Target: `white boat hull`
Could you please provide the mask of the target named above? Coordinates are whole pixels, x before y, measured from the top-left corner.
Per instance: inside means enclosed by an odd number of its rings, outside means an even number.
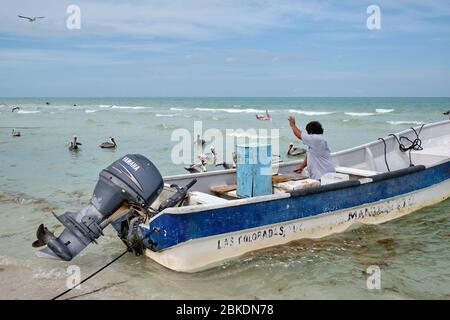
[[[427,206],[438,203],[450,197],[450,179],[432,186],[399,196],[338,211],[323,213],[319,215],[261,227],[187,241],[159,252],[155,252],[147,249],[146,255],[163,266],[176,271],[185,272],[195,272],[214,267],[226,261],[256,250],[285,244],[297,240],[308,238],[319,238],[345,231],[356,222],[366,224],[378,224],[395,219]]]

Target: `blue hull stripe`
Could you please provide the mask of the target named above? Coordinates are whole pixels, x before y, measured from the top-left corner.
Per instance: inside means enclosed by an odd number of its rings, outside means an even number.
[[[159,228],[160,232],[152,232],[148,236],[155,245],[154,250],[159,251],[189,240],[248,229],[313,216],[318,214],[350,208],[390,198],[425,188],[444,181],[450,178],[450,161],[434,167],[402,176],[332,191],[307,195],[274,200],[258,203],[216,209],[186,214],[162,214],[150,223],[150,231]]]

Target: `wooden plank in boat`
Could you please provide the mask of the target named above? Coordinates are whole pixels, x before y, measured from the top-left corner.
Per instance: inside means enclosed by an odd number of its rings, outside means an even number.
[[[233,185],[222,185],[210,187],[210,191],[215,193],[222,194],[226,193],[227,192],[232,191],[237,189],[237,185],[235,184],[231,184]]]
[[[308,178],[308,177],[301,174],[295,173],[287,173],[285,174],[279,174],[275,176],[272,177],[272,181],[277,183],[280,182],[293,181],[304,180]],[[278,178],[275,178],[276,177]],[[276,181],[277,180],[279,181]]]

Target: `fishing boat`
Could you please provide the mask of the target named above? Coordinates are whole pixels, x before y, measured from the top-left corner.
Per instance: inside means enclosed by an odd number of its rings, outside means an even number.
[[[152,162],[140,155],[128,155],[120,159],[100,173],[100,177],[89,205],[77,213],[67,212],[57,218],[67,229],[57,238],[42,225],[38,228],[36,247],[47,245],[39,250],[40,255],[58,257],[64,260],[70,260],[102,234],[102,229],[111,223],[128,248],[136,254],[144,254],[158,263],[170,269],[182,272],[194,272],[210,268],[253,251],[284,244],[304,238],[318,238],[345,231],[354,223],[379,224],[403,216],[421,208],[441,202],[450,196],[450,119],[409,129],[363,145],[331,154],[336,168],[336,179],[330,181],[290,180],[291,174],[300,161],[283,162],[277,165],[277,174],[271,177],[273,184],[271,194],[248,197],[239,196],[239,161],[236,169],[172,176],[162,178]],[[290,188],[278,188],[283,183],[291,184]],[[276,177],[285,178],[277,181]]]

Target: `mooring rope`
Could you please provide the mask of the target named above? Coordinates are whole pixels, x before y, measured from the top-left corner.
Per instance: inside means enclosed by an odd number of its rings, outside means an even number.
[[[56,296],[51,299],[51,300],[55,300],[66,294],[72,290],[85,282],[96,275],[97,274],[118,260],[128,252],[130,252],[129,251],[128,247],[127,249],[114,259],[108,263],[80,282],[67,290]]]

